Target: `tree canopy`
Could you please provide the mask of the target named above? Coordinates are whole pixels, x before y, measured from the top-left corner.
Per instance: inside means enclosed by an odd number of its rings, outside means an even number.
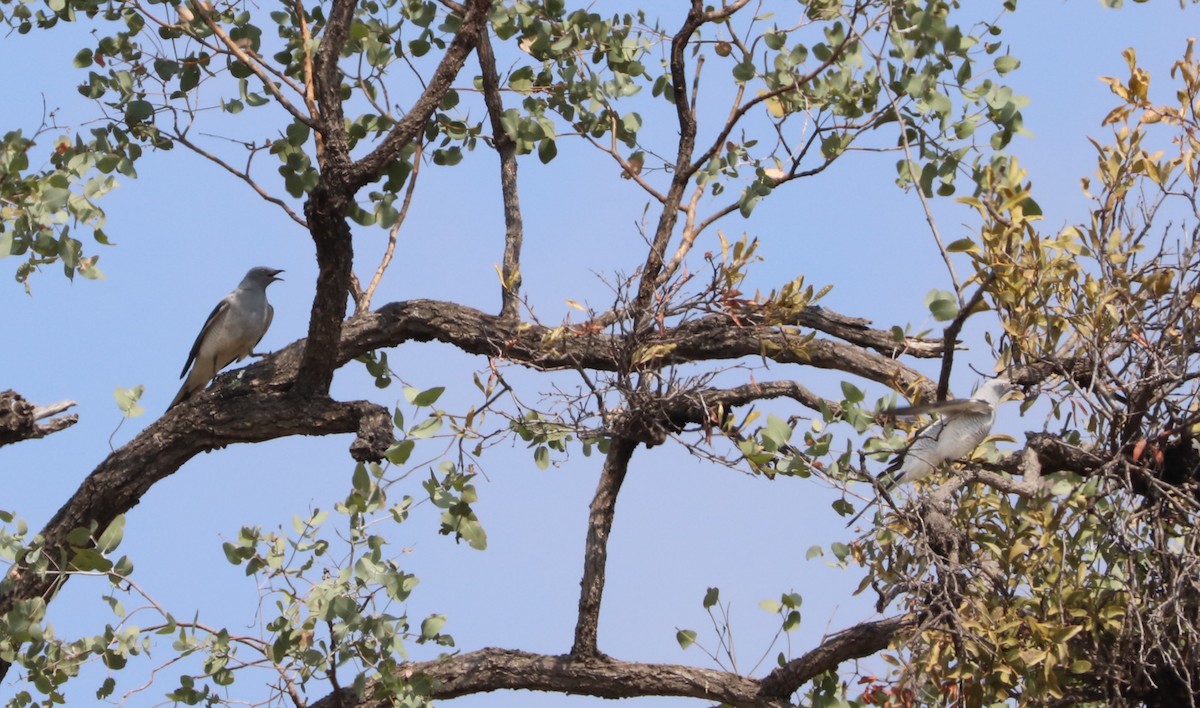
[[[0,255],[33,298],[54,271],[96,280],[111,246],[104,205],[117,184],[137,191],[139,168],[157,159],[216,168],[196,184],[197,217],[214,220],[211,242],[194,246],[197,260],[232,262],[244,239],[212,203],[239,189],[281,226],[309,238],[279,243],[316,261],[305,333],[160,416],[100,459],[48,522],[30,527],[17,509],[0,510],[0,553],[9,564],[0,588],[0,667],[17,705],[154,696],[186,704],[418,705],[507,689],[609,698],[678,697],[731,706],[981,704],[1195,705],[1200,689],[1200,457],[1195,314],[1200,298],[1200,63],[1190,42],[1156,84],[1129,47],[1123,75],[1104,78],[1113,102],[1094,137],[1095,171],[1082,182],[1091,207],[1059,226],[1046,223],[1034,180],[1009,151],[1026,133],[1018,54],[1003,32],[1018,3],[970,4],[937,0],[591,4],[546,0],[336,0],[277,4],[52,1],[0,5],[0,16],[16,35],[70,36],[87,113],[70,129],[51,111],[37,130],[6,132],[0,152]],[[835,542],[806,552],[862,576],[857,592],[875,601],[875,616],[839,619],[810,647],[791,644],[805,596],[822,592],[797,568],[793,585],[762,605],[779,629],[756,667],[736,662],[731,611],[717,587],[695,587],[713,630],[677,629],[684,664],[609,654],[601,637],[612,539],[632,480],[662,462],[661,452],[786,496],[834,490],[817,524],[843,524],[879,496],[880,503]],[[193,608],[159,604],[123,550],[127,514],[198,455],[224,456],[231,445],[335,434],[350,441],[345,493],[298,510],[292,527],[272,530],[253,518],[221,545],[226,560],[258,583],[257,627],[213,626]],[[562,649],[460,645],[444,612],[409,617],[408,601],[423,590],[405,551],[414,538],[444,536],[465,550],[487,552],[489,520],[476,512],[507,475],[571,466],[596,489],[577,509],[579,588],[572,626],[556,627]],[[869,200],[801,202],[838,171],[881,173],[925,214],[924,232],[894,238],[938,253],[939,272],[892,272],[930,292],[915,325],[828,306],[838,287],[805,261],[821,250],[866,248],[858,233],[805,233],[802,210],[872,210]],[[925,483],[884,496],[875,475],[921,423],[885,414],[897,405],[948,400],[955,385],[1001,372],[1019,386],[1021,436],[997,435]],[[54,445],[77,420],[72,401],[35,406],[16,376],[0,399],[0,445]],[[79,577],[104,577],[109,615],[86,637],[56,633],[52,609]],[[482,210],[498,215],[491,233],[470,233],[468,253],[411,231],[410,214],[436,198],[443,223],[466,224]],[[530,278],[531,249],[594,252],[599,292],[567,273]],[[412,270],[445,272],[449,297],[381,298]],[[763,210],[796,209],[796,232],[760,231]],[[314,462],[298,449],[271,448],[301,485]],[[342,396],[339,381],[366,374],[379,389],[369,400]],[[421,372],[395,364],[421,342],[438,351]],[[751,551],[765,563],[803,540],[771,537]],[[142,385],[116,391],[123,416],[142,416]],[[453,262],[485,251],[495,271],[458,274]],[[573,222],[543,223],[556,193],[569,199]],[[792,258],[789,278],[763,283],[764,261]],[[506,508],[503,513],[538,524],[536,508]],[[616,193],[639,204],[636,212],[608,206]],[[153,666],[148,679],[125,679],[137,664]],[[436,258],[408,258],[414,239]],[[863,261],[900,257],[862,251]],[[98,686],[83,678],[101,664]]]

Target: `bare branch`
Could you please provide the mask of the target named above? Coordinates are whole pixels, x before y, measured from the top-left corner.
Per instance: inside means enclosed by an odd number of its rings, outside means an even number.
[[[505,245],[501,269],[502,293],[501,317],[516,320],[519,316],[519,296],[522,279],[520,268],[520,260],[523,232],[523,222],[520,208],[517,177],[516,145],[503,126],[501,119],[504,109],[501,97],[499,79],[495,58],[486,23],[480,29],[479,41],[476,50],[481,68],[483,95],[491,126],[495,148],[500,158],[500,183],[504,207],[505,231]]]
[[[967,319],[981,302],[988,289],[996,278],[996,272],[992,271],[967,302],[962,304],[959,311],[949,325],[944,329],[943,338],[943,349],[944,353],[939,378],[936,400],[942,401],[948,397],[949,381],[953,364],[953,348],[960,332]]]
[[[311,116],[318,116],[318,108],[316,100],[313,57],[311,45],[312,35],[305,16],[305,9],[301,0],[294,0],[294,7],[304,49],[303,75],[305,79],[304,94],[305,105]],[[314,136],[315,146],[318,163],[322,160],[324,152],[324,136],[322,131],[314,130]]]
[[[497,690],[528,690],[592,696],[614,699],[654,695],[698,698],[708,702],[742,708],[788,708],[792,705],[784,699],[761,696],[758,681],[727,672],[676,665],[623,662],[601,656],[543,655],[514,650],[488,648],[426,662],[406,664],[399,669],[406,675],[429,677],[431,686],[430,699],[445,699]],[[353,689],[345,689],[310,704],[312,708],[385,708],[392,705],[389,699],[358,698]],[[373,695],[369,683],[365,696]]]
[[[411,204],[420,171],[423,143],[418,140],[413,157],[413,168],[410,174],[403,201],[395,222],[389,230],[387,246],[375,273],[366,289],[356,296],[356,303],[355,314],[368,311],[373,295],[393,257],[398,238],[398,233],[404,222]]]
[[[619,371],[622,365],[619,355],[629,344],[628,336],[585,332],[557,337],[553,349],[542,344],[554,331],[538,324],[514,323],[453,303],[424,300],[413,300],[385,305],[377,310],[354,317],[345,323],[339,359],[342,363],[374,349],[397,345],[405,341],[440,341],[452,344],[464,352],[499,357],[541,370],[586,368],[601,371]],[[822,368],[840,370],[895,387],[926,386],[922,375],[891,358],[844,343],[821,339],[800,343],[802,333],[789,326],[738,326],[728,317],[713,315],[638,340],[644,346],[661,345],[662,355],[645,361],[646,368],[660,368],[676,363],[757,356],[780,363],[796,363]],[[924,356],[936,356],[941,352],[935,343],[925,341]]]
[[[25,440],[41,438],[69,427],[78,421],[78,416],[73,414],[54,419],[41,425],[36,422],[56,415],[76,405],[75,401],[64,401],[44,406],[35,407],[14,390],[0,391],[0,447]]]
[[[695,146],[697,123],[689,101],[686,68],[686,51],[692,35],[708,20],[698,0],[693,0],[687,18],[671,42],[669,64],[679,131],[678,148],[672,173],[672,178],[652,241],[643,266],[638,289],[630,308],[634,321],[633,331],[638,333],[647,315],[664,261],[666,250],[677,222],[683,195],[691,176],[689,167]]]
[[[612,527],[617,496],[627,472],[630,459],[637,446],[637,442],[621,437],[615,437],[607,454],[598,486],[589,509],[588,533],[586,538],[580,600],[574,642],[571,654],[575,657],[594,657],[600,655],[597,645],[597,635],[601,600],[604,588],[608,538]]]
[[[244,172],[232,166],[216,155],[202,148],[188,139],[182,132],[171,137],[173,141],[186,147],[202,157],[214,163],[250,186],[252,190],[264,200],[279,207],[292,220],[303,228],[307,228],[309,224],[298,214],[283,200],[270,194],[255,181],[249,174],[248,170]]]
[[[915,619],[905,616],[860,624],[833,635],[816,648],[776,669],[761,681],[762,695],[770,697],[785,699],[814,677],[835,668],[845,661],[874,654],[887,648],[898,634],[916,626]]]

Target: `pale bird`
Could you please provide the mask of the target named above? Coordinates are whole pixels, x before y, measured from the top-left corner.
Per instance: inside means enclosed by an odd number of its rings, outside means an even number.
[[[965,458],[989,435],[995,419],[996,408],[1014,388],[1011,380],[1002,375],[983,383],[969,399],[957,399],[941,402],[892,409],[886,412],[891,415],[904,416],[933,412],[940,416],[937,420],[920,429],[878,477],[881,490],[885,493],[900,484],[924,478],[947,463]],[[874,502],[873,500],[847,524],[852,525]]]
[[[273,316],[273,307],[267,302],[266,289],[271,283],[281,279],[276,276],[284,271],[265,267],[256,267],[249,271],[235,290],[221,300],[209,316],[193,345],[180,377],[188,376],[170,404],[168,410],[187,398],[210,382],[222,368],[250,355],[270,326]]]
[[[941,417],[917,432],[909,443],[879,476],[882,484],[888,489],[902,483],[923,479],[944,464],[968,456],[989,434],[995,419],[996,407],[1013,388],[1011,381],[1004,375],[985,382],[969,399],[958,399],[935,403],[893,409],[887,412],[891,415],[914,415],[927,412],[936,412]]]

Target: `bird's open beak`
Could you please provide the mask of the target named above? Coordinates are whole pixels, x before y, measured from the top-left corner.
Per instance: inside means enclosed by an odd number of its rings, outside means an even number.
[[[285,280],[277,276],[281,273],[286,272],[282,270],[274,270],[271,274],[272,282],[276,281],[280,281]]]

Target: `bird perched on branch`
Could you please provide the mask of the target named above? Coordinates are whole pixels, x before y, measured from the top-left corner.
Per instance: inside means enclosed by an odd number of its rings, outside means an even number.
[[[989,434],[995,419],[996,407],[1013,390],[1013,384],[1006,376],[1002,375],[983,383],[970,399],[959,399],[892,409],[886,412],[894,416],[907,416],[930,412],[938,413],[940,417],[917,432],[906,446],[898,453],[889,466],[878,475],[880,491],[885,494],[899,484],[924,478],[945,464],[968,456]],[[872,504],[868,505],[847,524],[852,525]]]
[[[970,398],[891,409],[888,413],[894,416],[907,416],[930,412],[938,413],[940,418],[918,431],[910,442],[880,475],[880,481],[887,490],[899,484],[923,479],[944,464],[967,456],[988,436],[993,425],[997,406],[1013,388],[1011,381],[1003,375],[985,382]]]
[[[267,302],[266,289],[271,283],[282,279],[277,276],[284,271],[265,267],[255,267],[248,272],[237,288],[218,303],[208,318],[193,345],[181,374],[181,379],[186,374],[187,378],[167,410],[186,399],[213,379],[220,370],[231,363],[244,359],[262,339],[272,321],[274,308]]]

